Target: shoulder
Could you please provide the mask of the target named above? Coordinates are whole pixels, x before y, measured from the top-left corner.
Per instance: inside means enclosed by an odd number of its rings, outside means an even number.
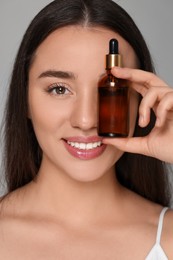
[[[20,217],[22,210],[24,207],[24,202],[22,205],[22,200],[20,192],[20,190],[16,190],[0,198],[0,227],[4,229],[4,228],[8,227],[8,229],[17,221],[15,220],[21,219],[18,217]],[[1,233],[1,228],[0,230],[0,235]]]
[[[143,226],[145,226],[145,230],[149,230],[148,240],[150,240],[150,234],[152,238],[153,241],[153,233],[156,240],[156,235],[159,228],[159,224],[161,221],[161,213],[165,211],[164,210],[163,206],[159,205],[147,200],[142,197],[137,197],[136,201],[135,206],[138,205],[137,210],[139,216],[140,214],[140,222],[144,224]],[[173,209],[169,208],[166,210],[162,220],[163,220],[161,229],[160,244],[168,259],[173,259]],[[147,243],[146,241],[143,243]]]
[[[1,227],[0,231],[0,235],[1,235],[1,231],[6,227],[6,222],[8,227],[8,225],[13,219],[14,215],[13,215],[15,207],[14,208],[15,203],[13,202],[13,198],[10,196],[11,194],[0,198],[0,227]]]
[[[1,199],[0,204],[0,253],[0,259],[22,259],[27,259],[29,252],[28,250],[29,245],[32,250],[32,243],[35,236],[34,230],[36,230],[36,226],[30,225],[29,217],[26,218],[26,214],[23,213],[27,212],[23,210],[24,206],[21,202],[22,201],[18,193],[14,192]],[[34,236],[31,235],[34,234]],[[33,245],[34,247],[34,242]]]
[[[173,259],[173,209],[169,209],[165,214],[163,224],[163,228],[162,232],[161,243],[163,250],[164,250],[168,257],[168,259]]]

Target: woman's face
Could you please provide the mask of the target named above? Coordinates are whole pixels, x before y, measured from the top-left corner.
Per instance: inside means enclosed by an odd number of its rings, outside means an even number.
[[[97,134],[97,93],[98,83],[100,79],[105,73],[105,56],[108,52],[109,39],[116,38],[119,42],[120,52],[123,56],[124,66],[133,68],[137,67],[137,60],[133,50],[127,42],[117,34],[110,30],[101,27],[89,28],[77,26],[69,26],[57,30],[48,36],[38,48],[35,54],[34,59],[29,74],[29,118],[31,119],[38,141],[43,152],[43,157],[42,164],[52,171],[65,174],[76,180],[88,182],[95,180],[107,173],[112,171],[115,163],[123,153],[112,146],[106,146],[101,143],[101,139]],[[132,136],[135,124],[137,107],[137,94],[131,90],[131,98],[130,134]]]

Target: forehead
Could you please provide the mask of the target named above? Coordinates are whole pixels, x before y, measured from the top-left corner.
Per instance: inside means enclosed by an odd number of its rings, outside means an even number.
[[[88,62],[86,61],[95,62],[101,62],[103,65],[105,56],[109,51],[109,40],[112,38],[116,38],[119,43],[119,51],[123,56],[124,66],[133,68],[137,67],[137,58],[132,47],[121,36],[115,32],[111,30],[101,27],[92,27],[72,26],[68,26],[56,30],[47,37],[41,44],[37,49],[34,57],[33,66],[42,66],[42,69],[46,69],[46,66],[50,65],[55,68],[58,65],[62,66],[62,69],[67,69],[63,66],[67,67],[71,64],[77,63],[81,63],[81,66]]]

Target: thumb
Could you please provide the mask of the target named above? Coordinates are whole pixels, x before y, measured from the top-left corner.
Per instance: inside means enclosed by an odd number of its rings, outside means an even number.
[[[119,149],[120,150],[126,152],[132,153],[136,153],[146,155],[150,154],[148,152],[147,142],[145,141],[145,137],[130,137],[128,138],[105,138],[101,141],[105,144],[112,145]]]

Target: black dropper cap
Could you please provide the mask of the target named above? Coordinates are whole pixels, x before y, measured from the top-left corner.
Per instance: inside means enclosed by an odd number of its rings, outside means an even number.
[[[118,54],[118,41],[115,39],[111,39],[109,43],[109,54]]]
[[[109,42],[109,54],[106,55],[106,69],[108,70],[114,67],[114,66],[118,66],[121,67],[122,65],[121,55],[119,53],[119,48],[118,44],[119,45],[117,40],[115,39],[111,39]]]

